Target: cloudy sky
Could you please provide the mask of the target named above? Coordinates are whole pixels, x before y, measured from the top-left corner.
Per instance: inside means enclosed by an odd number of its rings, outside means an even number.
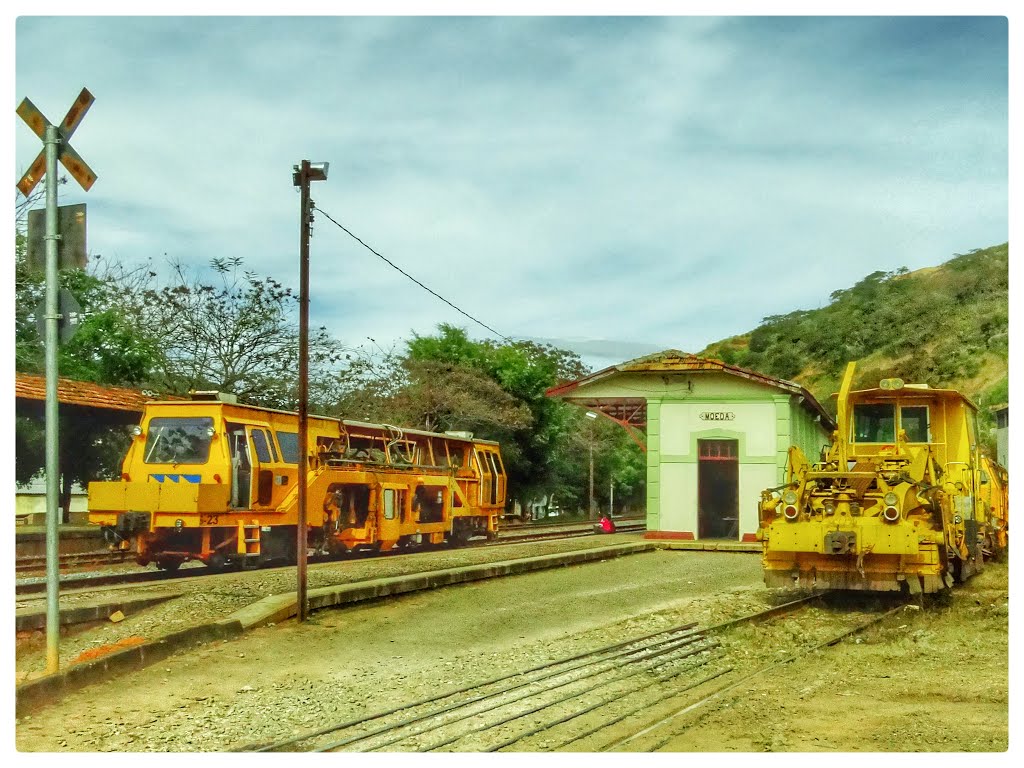
[[[90,252],[130,264],[175,259],[202,266],[214,257],[242,256],[248,268],[298,286],[298,198],[290,173],[299,160],[330,161],[329,179],[312,186],[315,203],[384,256],[504,336],[548,340],[580,351],[597,367],[668,347],[696,352],[712,341],[749,330],[770,314],[824,305],[832,291],[849,286],[871,271],[936,265],[959,253],[1008,241],[1008,23],[1001,17],[354,18],[20,17],[16,22],[15,105],[27,96],[55,123],[85,85],[97,99],[71,142],[100,177],[88,195],[72,183],[62,189],[61,203],[88,202]],[[312,239],[312,319],[352,346],[373,338],[383,347],[449,321],[479,337],[492,335],[410,282],[320,215]],[[20,120],[14,129],[16,177],[29,166],[42,144]]]

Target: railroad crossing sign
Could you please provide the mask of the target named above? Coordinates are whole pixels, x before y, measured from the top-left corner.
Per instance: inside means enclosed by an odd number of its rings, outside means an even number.
[[[68,111],[58,130],[60,142],[58,149],[58,158],[71,175],[76,179],[86,192],[90,189],[97,177],[88,165],[70,145],[70,139],[81,122],[94,100],[93,95],[84,87]],[[51,124],[43,113],[26,97],[15,111],[26,122],[36,135],[45,141],[45,129]],[[16,185],[25,197],[29,196],[39,180],[45,175],[46,166],[45,145],[35,160]]]

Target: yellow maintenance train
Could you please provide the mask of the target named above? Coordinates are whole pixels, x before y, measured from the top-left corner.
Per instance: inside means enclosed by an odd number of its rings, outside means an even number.
[[[985,554],[997,554],[1006,548],[1008,531],[1007,472],[985,456],[979,448],[976,405],[959,392],[885,378],[877,388],[851,391],[855,363],[848,364],[838,395],[837,428],[820,461],[812,464],[796,446],[790,448],[784,486],[763,491],[759,509],[765,583],[769,586],[806,586],[858,590],[936,592],[983,569]]]
[[[148,402],[125,459],[120,481],[89,483],[89,522],[102,526],[112,548],[133,552],[137,563],[172,570],[189,560],[199,560],[215,569],[231,565],[255,565],[274,560],[291,561],[295,558],[298,515],[298,414],[239,404],[221,393],[195,393],[190,400]],[[307,523],[309,549],[326,553],[357,549],[388,550],[396,546],[463,542],[475,535],[493,536],[505,504],[506,477],[497,443],[472,438],[469,433],[434,433],[386,425],[311,416],[308,421]]]

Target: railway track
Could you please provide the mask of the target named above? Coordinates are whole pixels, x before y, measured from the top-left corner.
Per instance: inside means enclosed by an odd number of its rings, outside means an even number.
[[[724,696],[745,681],[872,626],[902,609],[903,605],[848,624],[827,639],[794,649],[788,657],[757,669],[724,646],[720,634],[740,624],[778,619],[803,610],[818,594],[704,629],[689,623],[491,679],[383,711],[331,725],[282,741],[247,746],[235,751],[373,752],[378,751],[551,751],[591,742],[630,717],[641,721],[624,736],[587,750],[607,751],[645,743],[644,751],[657,748],[674,736],[686,714]],[[659,712],[658,705],[676,705],[674,712],[649,722],[650,712]],[[708,687],[717,680],[720,686],[708,693]]]
[[[105,550],[81,553],[67,553],[59,556],[59,568],[63,570],[92,565],[117,565],[129,562],[130,553],[122,552],[115,553]],[[30,573],[46,570],[46,555],[39,556],[21,557],[16,559],[15,569],[16,573]]]
[[[196,578],[224,571],[213,571],[198,565],[185,566],[176,571],[164,571],[138,567],[134,570],[110,573],[63,573],[60,579],[60,589],[85,589],[97,587],[171,581],[183,578]],[[533,526],[529,525],[511,526],[499,532],[499,539],[492,541],[471,541],[468,546],[500,546],[528,542],[596,535],[591,522],[575,525],[560,524]],[[112,566],[131,565],[124,555],[100,552],[61,556],[60,569],[90,565]],[[39,576],[16,580],[16,595],[38,594],[46,590],[45,577]],[[45,556],[16,560],[17,574],[40,573],[45,572]],[[632,532],[645,530],[645,522],[625,521],[616,524],[618,532]],[[366,555],[342,555],[337,557],[311,556],[308,562],[313,563]],[[400,556],[404,552],[396,550],[386,553],[379,553],[374,556],[385,557]],[[293,564],[267,567],[267,572],[276,568],[294,568]]]

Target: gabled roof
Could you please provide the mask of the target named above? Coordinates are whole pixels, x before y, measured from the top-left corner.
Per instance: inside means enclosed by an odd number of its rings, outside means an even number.
[[[821,416],[823,424],[834,428],[835,422],[806,388],[794,382],[777,378],[751,370],[728,364],[716,359],[704,358],[674,349],[670,349],[611,366],[577,380],[549,388],[545,394],[550,397],[566,397],[580,387],[609,377],[619,373],[691,373],[718,372],[736,376],[775,388],[803,398],[807,407]]]
[[[58,378],[58,401],[63,404],[112,410],[142,413],[144,404],[159,397],[156,393],[118,387],[114,387],[64,378]],[[22,373],[16,373],[15,388],[16,399],[36,401],[46,401],[46,382],[44,376]],[[161,399],[174,399],[164,395]]]

